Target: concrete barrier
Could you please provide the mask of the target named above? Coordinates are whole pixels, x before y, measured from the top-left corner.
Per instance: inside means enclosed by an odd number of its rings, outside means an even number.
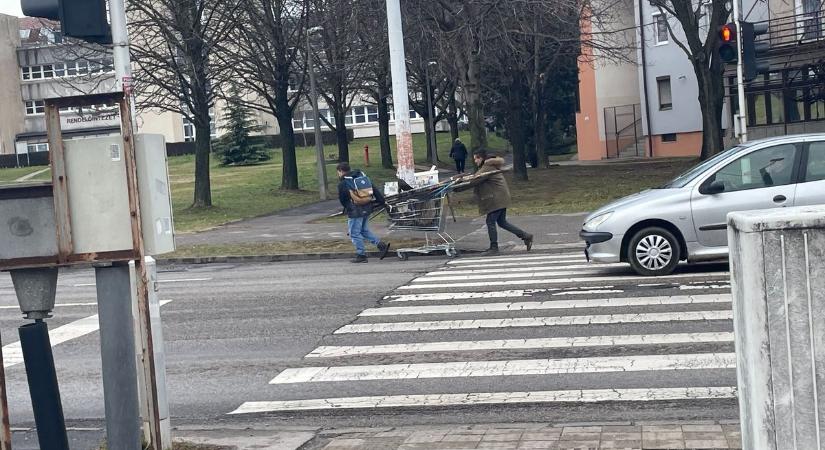
[[[730,252],[740,415],[743,448],[756,450],[823,449],[825,425],[825,205],[819,206],[733,213],[728,216],[728,233]]]

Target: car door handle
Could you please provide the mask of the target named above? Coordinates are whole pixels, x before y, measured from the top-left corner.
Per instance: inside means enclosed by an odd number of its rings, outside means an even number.
[[[776,203],[783,203],[788,199],[783,195],[778,195],[774,197],[773,200]]]

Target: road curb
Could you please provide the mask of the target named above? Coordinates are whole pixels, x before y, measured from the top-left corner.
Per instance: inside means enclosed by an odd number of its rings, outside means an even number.
[[[324,252],[318,253],[273,254],[267,255],[243,256],[221,255],[197,257],[165,258],[157,257],[157,265],[175,265],[185,264],[190,265],[213,264],[226,264],[284,262],[349,259],[355,255],[351,252]],[[541,253],[564,253],[579,250],[579,248],[561,246],[557,248],[547,249],[541,249]],[[458,249],[462,255],[480,255],[485,250],[473,249]],[[446,258],[443,252],[435,252],[431,255],[421,255],[416,257],[437,257]],[[372,258],[377,258],[381,255],[377,252],[368,252],[367,257]],[[395,252],[391,251],[387,258],[396,259]],[[521,251],[512,255],[527,254]],[[505,246],[504,251],[508,250]]]

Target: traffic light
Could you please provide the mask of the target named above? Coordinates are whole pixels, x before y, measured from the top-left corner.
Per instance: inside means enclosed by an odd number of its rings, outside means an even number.
[[[738,61],[737,33],[735,23],[729,23],[719,27],[719,40],[717,46],[717,52],[722,61],[726,63],[730,63]]]
[[[757,42],[756,37],[768,33],[768,24],[763,22],[756,24],[744,21],[740,23],[742,39],[742,49],[744,80],[750,81],[756,78],[758,74],[768,72],[770,68],[769,62],[763,60],[765,55],[770,48],[769,42],[761,41]]]
[[[21,0],[22,11],[26,16],[58,20],[61,24],[61,31],[64,36],[71,37],[98,44],[112,44],[112,38],[106,6],[106,0]]]

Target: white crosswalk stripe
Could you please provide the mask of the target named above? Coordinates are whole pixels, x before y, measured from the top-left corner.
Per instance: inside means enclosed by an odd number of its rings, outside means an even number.
[[[285,368],[272,376],[267,392],[273,392],[275,397],[254,399],[239,406],[232,414],[345,409],[401,408],[518,404],[677,401],[730,401],[736,398],[731,305],[727,272],[682,272],[658,279],[634,276],[624,264],[591,265],[578,253],[534,254],[450,260],[442,269],[430,271],[383,298],[380,306],[363,309],[354,322],[339,327],[304,358],[308,364]]]

